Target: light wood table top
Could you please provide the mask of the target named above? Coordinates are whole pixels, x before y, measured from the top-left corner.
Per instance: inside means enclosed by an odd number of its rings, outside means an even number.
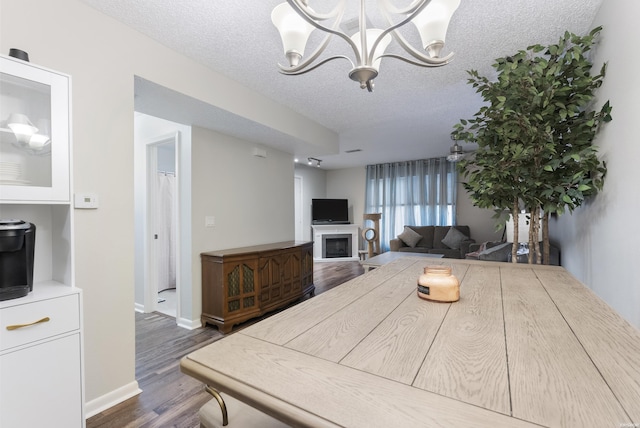
[[[625,321],[593,293],[561,267],[445,259],[407,258],[401,258],[187,355],[181,362],[182,371],[276,418],[295,426],[394,427],[633,427],[640,422],[640,332]],[[450,265],[461,282],[461,299],[453,304],[422,301],[416,294],[417,278],[425,265]]]
[[[401,258],[408,257],[436,258],[443,258],[444,254],[417,253],[419,252],[411,253],[413,252],[395,252],[389,251],[360,261],[361,264],[367,271],[371,269],[376,268]]]

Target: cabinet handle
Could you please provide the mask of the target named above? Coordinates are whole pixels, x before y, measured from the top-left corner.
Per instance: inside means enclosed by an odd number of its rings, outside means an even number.
[[[41,319],[33,322],[24,324],[10,325],[5,328],[8,330],[14,330],[34,325],[40,323],[42,323],[50,321],[50,317],[45,317]]]

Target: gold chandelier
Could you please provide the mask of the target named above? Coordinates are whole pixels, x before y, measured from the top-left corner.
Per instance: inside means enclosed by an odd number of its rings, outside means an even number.
[[[334,9],[327,13],[316,13],[308,4],[308,0],[288,0],[275,7],[271,14],[272,21],[280,33],[288,66],[278,65],[282,73],[289,75],[296,75],[308,72],[334,59],[346,59],[353,65],[348,77],[359,83],[362,89],[373,90],[373,80],[378,74],[382,57],[393,57],[417,66],[428,67],[443,66],[451,61],[452,53],[444,57],[440,57],[450,19],[460,4],[460,0],[413,0],[409,6],[402,8],[395,7],[390,0],[378,0],[378,10],[387,23],[386,29],[367,28],[366,0],[360,0],[358,19],[359,31],[350,36],[340,29],[346,7],[347,0],[340,0]],[[336,55],[318,61],[333,35],[342,38],[352,50],[353,60],[347,55]],[[419,50],[411,46],[399,30],[411,21],[419,33],[423,50]],[[304,53],[309,36],[317,29],[327,34],[313,53],[305,57]],[[410,57],[384,53],[393,38]]]

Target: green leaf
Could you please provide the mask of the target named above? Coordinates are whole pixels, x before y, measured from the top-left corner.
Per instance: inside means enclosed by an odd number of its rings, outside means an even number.
[[[528,207],[545,206],[545,211],[563,213],[574,209],[602,188],[607,165],[598,159],[597,150],[593,145],[594,137],[603,124],[611,120],[611,107],[608,101],[599,110],[594,108],[595,90],[601,86],[606,68],[604,64],[600,69],[600,74],[593,74],[599,69],[590,62],[588,52],[595,43],[595,37],[600,30],[595,28],[588,36],[578,36],[566,31],[556,44],[548,46],[533,45],[510,56],[496,59],[494,66],[497,78],[481,77],[477,71],[469,72],[469,82],[483,98],[484,102],[472,119],[461,120],[454,133],[458,138],[477,143],[479,148],[473,157],[457,165],[464,165],[463,175],[467,180],[464,187],[476,205],[510,211],[515,204],[521,203]]]

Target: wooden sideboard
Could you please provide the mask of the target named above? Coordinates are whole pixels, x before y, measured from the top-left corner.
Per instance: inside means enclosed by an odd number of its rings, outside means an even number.
[[[282,307],[308,293],[313,296],[315,288],[313,281],[313,242],[286,241],[277,243],[201,253],[202,273],[202,323],[216,325],[222,333],[228,333],[234,325]]]

